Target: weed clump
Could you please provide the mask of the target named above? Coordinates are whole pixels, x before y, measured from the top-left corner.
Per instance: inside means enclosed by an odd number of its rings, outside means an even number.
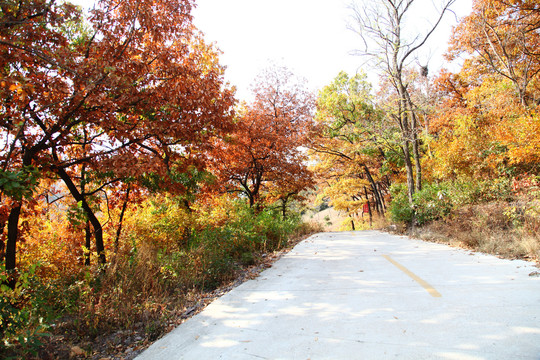
[[[58,356],[57,349],[43,349],[47,343],[50,348],[55,341],[62,338],[64,343],[91,344],[95,342],[110,342],[111,347],[118,346],[115,341],[103,340],[122,329],[140,334],[140,342],[155,340],[165,331],[182,321],[186,314],[204,306],[218,288],[230,285],[247,268],[264,262],[268,255],[286,247],[295,239],[312,233],[315,229],[301,222],[299,214],[291,214],[285,220],[280,212],[269,208],[258,211],[240,200],[224,196],[206,204],[202,203],[189,209],[170,197],[157,195],[129,209],[124,220],[124,232],[114,253],[114,227],[106,235],[110,261],[104,266],[91,258],[92,265],[61,268],[45,253],[34,253],[41,265],[25,268],[14,291],[2,284],[0,302],[0,329],[3,341],[0,355],[20,357],[38,356],[38,351],[49,351],[49,356]],[[1,276],[7,276],[5,271],[0,271]]]
[[[391,220],[398,223],[407,223],[412,234],[430,240],[434,240],[457,244],[464,247],[509,258],[540,259],[540,194],[539,181],[535,176],[521,179],[501,179],[472,182],[467,181],[457,182],[445,182],[434,184],[428,184],[420,191],[415,194],[413,207],[409,204],[405,187],[400,184],[392,188],[394,196],[390,209]],[[414,222],[418,227],[412,229],[410,225]]]

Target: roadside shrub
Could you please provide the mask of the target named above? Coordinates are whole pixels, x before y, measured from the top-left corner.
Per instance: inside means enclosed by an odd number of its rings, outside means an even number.
[[[258,225],[261,230],[264,237],[264,250],[272,251],[281,249],[287,245],[287,241],[289,237],[299,225],[301,221],[301,218],[299,214],[290,214],[286,219],[282,219],[281,215],[277,210],[266,209],[257,216]]]
[[[3,263],[0,268],[0,355],[6,358],[13,356],[17,358],[24,358],[30,355],[37,355],[38,348],[44,344],[44,338],[50,336],[47,331],[51,313],[41,295],[46,291],[35,274],[39,264],[35,264],[25,271],[20,273],[13,289],[6,285],[10,277],[6,271]]]
[[[412,208],[408,200],[406,184],[394,184],[391,188],[392,201],[389,208],[391,220],[398,223],[411,223],[414,215],[417,225],[423,225],[432,221],[445,218],[451,213],[452,209],[474,204],[483,204],[491,202],[508,202],[513,199],[512,184],[510,180],[506,178],[474,182],[470,181],[463,181],[432,183],[425,183],[421,191],[414,192],[413,200],[414,204]]]
[[[191,229],[189,228],[192,221],[192,216],[180,200],[162,195],[156,195],[144,202],[137,208],[127,213],[124,223],[125,233],[129,234],[131,241],[143,242],[148,246],[159,248],[167,247],[172,250],[180,250],[186,247]]]
[[[452,204],[445,183],[439,184],[425,184],[421,191],[416,192],[413,197],[415,206],[416,221],[418,225],[422,225],[443,218],[449,214],[452,209]]]
[[[512,190],[512,184],[509,178],[500,178],[492,180],[462,180],[445,183],[450,197],[454,206],[459,206],[484,203],[494,201],[511,201],[513,197]]]
[[[390,191],[392,199],[389,208],[389,213],[392,221],[399,223],[411,223],[413,218],[414,210],[410,205],[407,192],[407,185],[398,183],[394,184],[390,187]]]
[[[80,237],[69,242],[69,247],[62,245],[63,236],[55,236],[58,231],[68,234],[65,217],[49,219],[38,229],[47,241],[36,241],[24,246],[25,252],[21,262],[23,269],[15,291],[3,286],[0,290],[0,330],[3,343],[9,346],[7,356],[30,357],[41,347],[47,328],[46,324],[51,324],[55,334],[72,334],[72,339],[89,341],[106,336],[119,328],[147,330],[147,336],[157,337],[163,329],[163,321],[196,304],[201,295],[233,280],[243,266],[256,264],[263,253],[277,250],[287,245],[289,237],[299,228],[300,216],[296,214],[284,219],[279,211],[269,208],[257,211],[240,199],[224,196],[204,200],[189,206],[177,199],[157,194],[127,209],[117,251],[113,252],[112,241],[117,226],[104,226],[104,236],[108,253],[108,263],[100,266],[92,256],[91,266],[84,266],[81,258],[83,241]],[[43,268],[28,268],[33,258],[43,260]],[[0,283],[5,282],[7,274],[0,270]],[[48,252],[40,251],[50,243],[54,244]],[[310,232],[305,227],[298,232]],[[45,342],[47,348],[52,345]]]

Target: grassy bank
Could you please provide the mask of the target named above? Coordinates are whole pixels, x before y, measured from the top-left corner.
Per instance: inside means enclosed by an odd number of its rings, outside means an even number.
[[[123,234],[117,252],[113,251],[113,233],[109,234],[109,261],[105,266],[97,264],[92,257],[90,266],[79,264],[63,265],[71,247],[66,247],[63,254],[45,249],[38,238],[28,238],[26,253],[34,259],[34,265],[23,266],[16,288],[12,290],[3,285],[0,305],[2,341],[1,358],[86,358],[90,359],[111,358],[131,358],[154,340],[206,306],[212,299],[245,280],[254,277],[284,251],[301,239],[321,229],[302,223],[299,214],[290,214],[285,220],[280,212],[269,209],[255,211],[243,202],[225,197],[193,209],[187,209],[175,199],[157,196],[131,208],[126,215]],[[59,217],[56,223],[46,227],[57,243],[69,241],[69,232],[62,232],[62,226],[66,226]]]
[[[403,187],[397,186],[393,188],[394,200],[390,208],[390,217],[402,232],[406,232],[413,236],[428,240],[441,242],[510,259],[524,259],[538,262],[540,258],[540,192],[539,181],[534,177],[516,179],[498,179],[494,181],[459,182],[427,184],[424,189],[416,194],[414,207],[409,207]]]

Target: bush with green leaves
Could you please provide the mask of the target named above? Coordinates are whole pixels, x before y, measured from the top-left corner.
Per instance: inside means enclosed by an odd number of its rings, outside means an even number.
[[[448,215],[452,209],[452,204],[446,184],[442,183],[434,183],[430,184],[425,184],[421,191],[416,192],[413,197],[415,208],[415,219],[418,225],[423,225],[435,220],[441,219]]]
[[[414,212],[413,208],[409,202],[406,184],[395,183],[390,188],[392,200],[389,207],[389,213],[392,221],[399,223],[409,223],[412,221]]]
[[[435,183],[431,184],[425,184],[422,190],[416,192],[413,196],[413,205],[411,206],[408,197],[406,184],[394,184],[391,188],[392,201],[389,210],[392,221],[403,223],[410,223],[414,220],[417,225],[422,225],[438,219],[443,218],[449,214],[452,208],[452,203],[447,186],[443,183]]]
[[[510,179],[503,178],[493,180],[465,181],[466,180],[448,182],[432,183],[426,183],[421,190],[416,192],[413,196],[413,206],[409,203],[406,184],[394,184],[391,188],[392,201],[390,205],[389,210],[392,221],[400,223],[411,223],[414,217],[416,224],[421,225],[443,218],[449,215],[452,209],[467,205],[471,205],[496,201],[508,202],[512,200],[512,189]]]
[[[5,269],[5,264],[0,264],[0,334],[1,338],[0,349],[0,356],[18,358],[37,354],[38,348],[44,344],[43,338],[49,336],[47,332],[51,312],[42,296],[45,290],[36,275],[36,270],[40,264],[34,264],[27,270],[18,274],[17,279],[13,288],[7,285],[13,274],[8,274]]]
[[[506,202],[512,200],[512,189],[511,180],[508,178],[499,178],[492,180],[461,180],[445,183],[452,201],[455,206],[471,205],[493,201],[502,201]]]

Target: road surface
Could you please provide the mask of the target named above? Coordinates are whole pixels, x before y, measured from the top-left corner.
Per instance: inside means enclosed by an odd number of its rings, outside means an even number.
[[[529,275],[539,270],[530,262],[503,260],[490,256],[374,231],[317,234],[302,242],[258,277],[239,286],[215,301],[204,310],[155,343],[139,356],[137,360],[194,359],[409,359],[523,359],[540,360],[540,277]]]

